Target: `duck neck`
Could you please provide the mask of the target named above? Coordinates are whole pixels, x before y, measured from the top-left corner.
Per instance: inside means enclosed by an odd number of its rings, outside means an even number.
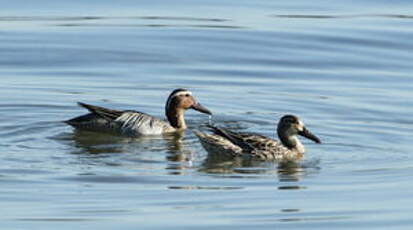
[[[186,123],[184,117],[184,109],[180,109],[175,107],[176,108],[166,108],[166,115],[169,122],[171,126],[178,130],[183,130],[187,128]]]
[[[279,132],[278,131],[278,135],[283,145],[292,150],[294,150],[300,153],[304,153],[305,151],[304,145],[301,142],[297,136],[298,135],[293,135],[283,134]]]

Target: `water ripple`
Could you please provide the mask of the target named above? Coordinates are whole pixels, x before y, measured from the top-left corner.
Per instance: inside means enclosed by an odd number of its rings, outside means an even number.
[[[333,229],[338,228],[365,229],[389,227],[409,230],[413,208],[407,205],[411,200],[413,156],[410,152],[413,127],[412,76],[413,45],[412,6],[407,0],[348,2],[335,0],[310,2],[306,1],[186,1],[129,0],[117,5],[110,1],[66,1],[62,4],[49,0],[40,3],[17,0],[2,3],[0,22],[0,115],[0,202],[5,211],[1,217],[2,229],[31,228],[54,229],[134,229],[138,226],[143,229],[248,229]],[[130,138],[77,131],[60,122],[86,112],[75,105],[76,100],[107,105],[114,108],[135,109],[163,118],[164,105],[170,90],[181,87],[190,88],[198,100],[214,111],[214,124],[240,131],[253,132],[275,138],[277,121],[284,114],[298,114],[323,141],[324,145],[316,145],[303,140],[307,150],[305,158],[297,162],[259,162],[235,159],[207,153],[191,130],[204,128],[208,117],[190,110],[185,113],[189,129],[183,136],[171,138]]]
[[[290,14],[286,15],[271,15],[274,17],[283,18],[304,19],[344,19],[349,18],[347,19],[358,18],[387,18],[408,19],[413,19],[413,15],[393,14],[364,14],[344,15],[305,15],[293,14]]]

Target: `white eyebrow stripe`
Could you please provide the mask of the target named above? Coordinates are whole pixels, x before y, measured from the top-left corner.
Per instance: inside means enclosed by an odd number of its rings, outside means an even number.
[[[193,94],[189,91],[181,91],[179,92],[178,92],[174,94],[169,98],[172,98],[178,96],[184,95],[188,94],[191,95]]]
[[[180,91],[174,94],[169,97],[167,103],[166,108],[169,108],[172,98],[179,96],[188,94],[191,95],[192,95],[192,92],[188,91]]]

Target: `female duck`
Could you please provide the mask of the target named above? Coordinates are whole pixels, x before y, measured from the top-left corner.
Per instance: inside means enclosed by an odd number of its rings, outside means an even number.
[[[238,133],[222,128],[210,126],[214,134],[207,134],[196,131],[195,132],[203,147],[210,153],[221,153],[233,157],[239,156],[257,160],[293,160],[300,159],[306,150],[296,135],[300,135],[312,140],[317,143],[321,143],[318,137],[317,137],[305,128],[304,123],[297,117],[293,115],[286,115],[281,118],[277,128],[277,133],[281,143],[275,140],[264,136],[248,133]]]
[[[78,129],[96,132],[101,132],[110,133],[134,137],[144,135],[157,135],[179,131],[183,130],[187,128],[184,117],[184,114],[187,109],[193,109],[206,114],[212,114],[209,110],[196,101],[189,90],[185,89],[175,89],[168,97],[165,107],[165,112],[169,123],[147,114],[141,112],[126,110],[122,111],[109,109],[78,102],[79,106],[83,107],[89,110],[90,113],[66,121],[64,122]]]

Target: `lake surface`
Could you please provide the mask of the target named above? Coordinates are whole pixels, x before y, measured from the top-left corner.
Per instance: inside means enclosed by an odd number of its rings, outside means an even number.
[[[411,229],[413,225],[413,156],[410,151],[413,134],[413,2],[405,0],[391,1],[245,1],[157,1],[18,1],[1,1],[0,20],[0,215],[1,229],[10,230],[35,229],[333,229]],[[274,162],[249,164],[236,161],[222,161],[208,156],[191,131],[208,122],[206,115],[188,110],[186,116],[190,128],[181,140],[160,137],[133,139],[80,133],[60,122],[86,112],[75,104],[79,101],[120,109],[137,109],[163,118],[164,104],[170,91],[179,87],[189,88],[201,103],[214,112],[213,122],[221,126],[273,136],[278,119],[287,112],[300,116],[311,131],[323,140],[322,146],[303,140],[308,152],[303,160],[286,166]]]

